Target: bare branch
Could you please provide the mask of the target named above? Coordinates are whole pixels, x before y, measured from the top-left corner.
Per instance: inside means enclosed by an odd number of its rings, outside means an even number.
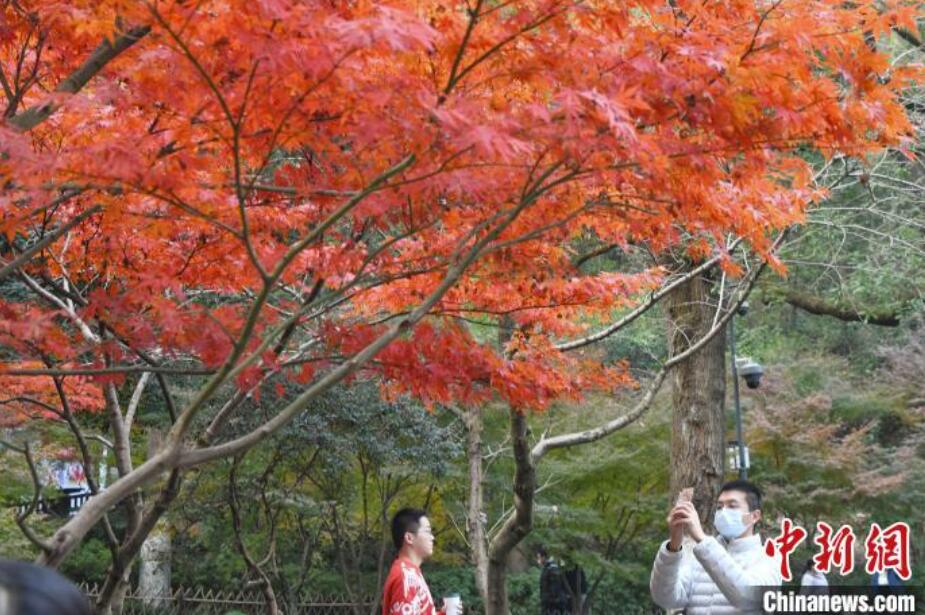
[[[633,408],[628,412],[592,429],[552,437],[540,440],[532,449],[531,455],[534,465],[551,450],[570,447],[597,441],[633,423],[648,410],[666,377],[669,370],[663,367],[655,376],[644,394]]]
[[[126,411],[125,420],[126,429],[130,431],[132,426],[137,409],[140,403],[143,392],[151,375],[151,372],[144,372],[141,376],[134,390]]]
[[[666,295],[683,284],[707,271],[720,262],[722,255],[717,255],[691,270],[683,276],[651,293],[646,300],[619,320],[598,332],[576,340],[555,345],[556,350],[565,351],[575,350],[602,340],[626,327],[646,312]],[[730,246],[727,251],[733,251],[742,239],[738,238]]]
[[[88,487],[92,495],[97,495],[100,491],[95,475],[96,467],[84,434],[72,411],[62,380],[58,378],[53,378],[55,386],[61,405],[61,415],[68,425],[78,444],[81,454],[83,468]],[[114,556],[118,545],[118,540],[107,515],[103,515],[103,523],[108,545]],[[110,443],[100,436],[95,438],[109,445],[110,450],[114,448]]]
[[[46,235],[39,241],[28,248],[13,260],[3,265],[0,269],[0,280],[2,280],[29,262],[35,255],[89,217],[94,214],[102,211],[102,207],[98,205],[83,212],[52,232]],[[63,195],[56,200],[62,202],[77,195],[81,191],[70,191]]]
[[[531,455],[532,463],[538,462],[549,450],[568,447],[597,441],[631,424],[643,415],[649,408],[669,371],[674,367],[684,361],[697,352],[712,340],[714,336],[725,330],[725,325],[748,295],[766,264],[764,260],[759,266],[754,268],[736,290],[724,316],[715,320],[712,328],[700,339],[682,352],[669,358],[662,366],[643,396],[629,412],[593,429],[541,439],[533,448]],[[780,247],[787,232],[778,237],[772,248],[772,253]]]
[[[19,451],[24,455],[29,469],[33,484],[33,497],[28,506],[25,510],[16,516],[16,522],[22,532],[27,538],[31,542],[45,553],[49,553],[53,550],[50,543],[42,539],[26,524],[26,520],[36,509],[41,497],[41,485],[29,443],[27,441]],[[16,449],[7,443],[8,447]]]
[[[70,376],[85,376],[123,374],[152,372],[154,373],[193,376],[211,375],[215,373],[215,370],[201,368],[163,367],[158,367],[147,365],[136,365],[134,366],[115,366],[95,368],[84,367],[66,368],[26,368],[4,369],[0,372],[8,375],[32,377],[57,376],[65,377]]]
[[[79,329],[84,338],[91,343],[98,344],[102,341],[100,338],[90,327],[76,312],[72,306],[49,291],[45,289],[26,273],[21,271],[20,276],[32,290],[63,311],[67,316]]]
[[[266,380],[265,376],[259,383],[247,391],[238,389],[216,414],[208,426],[199,439],[199,445],[206,446],[211,444],[217,434],[219,429],[223,426],[230,414],[244,402],[252,391],[259,387]]]

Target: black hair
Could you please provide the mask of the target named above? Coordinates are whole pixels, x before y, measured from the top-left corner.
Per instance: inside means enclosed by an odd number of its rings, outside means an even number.
[[[544,560],[548,558],[548,553],[544,546],[539,546],[536,550],[537,555],[543,558]]]
[[[396,549],[400,550],[404,543],[404,537],[407,532],[416,533],[420,527],[420,519],[426,516],[425,510],[411,508],[404,508],[395,513],[392,519],[391,526],[391,532],[393,543]]]
[[[720,489],[720,493],[736,490],[744,492],[746,496],[746,501],[749,507],[749,511],[760,510],[762,496],[761,492],[756,485],[746,480],[740,479],[736,479],[723,484]]]
[[[815,571],[814,557],[810,557],[807,561],[805,566],[804,573],[806,572]]]
[[[0,608],[5,605],[10,611],[3,610],[4,614],[8,612],[18,615],[91,615],[92,611],[85,595],[67,579],[55,570],[20,561],[0,560],[0,595]]]

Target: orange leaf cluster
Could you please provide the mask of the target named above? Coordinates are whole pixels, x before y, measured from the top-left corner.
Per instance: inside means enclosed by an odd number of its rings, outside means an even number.
[[[0,428],[14,428],[32,420],[60,420],[64,416],[61,400],[50,377],[38,379],[25,379],[5,374],[0,371],[0,388],[3,392],[0,401]],[[71,412],[100,412],[105,405],[100,388],[86,378],[78,377],[62,379],[62,386]],[[16,368],[41,368],[42,364],[27,362],[18,362]]]

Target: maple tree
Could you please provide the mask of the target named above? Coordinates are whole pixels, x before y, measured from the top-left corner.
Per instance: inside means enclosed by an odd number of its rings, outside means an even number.
[[[529,0],[511,2],[218,0],[191,3],[125,0],[59,2],[6,0],[0,4],[0,71],[6,104],[0,131],[0,230],[4,235],[1,277],[27,294],[0,301],[4,376],[48,392],[47,378],[91,377],[99,386],[115,439],[119,480],[97,495],[43,546],[46,562],[57,565],[114,504],[142,497],[138,489],[169,473],[165,494],[176,490],[181,470],[243,452],[286,424],[320,393],[361,370],[383,376],[389,393],[411,393],[430,403],[477,404],[498,395],[520,411],[631,382],[624,367],[604,367],[561,342],[658,287],[665,272],[577,274],[572,240],[590,234],[603,245],[643,245],[657,253],[686,240],[692,259],[714,258],[736,274],[725,235],[732,234],[774,265],[774,231],[799,221],[818,192],[797,146],[851,155],[900,141],[910,129],[897,95],[919,74],[911,67],[893,67],[870,40],[915,25],[915,3],[818,0],[800,3]],[[127,376],[154,374],[173,421],[161,447],[136,468],[128,451],[122,386]],[[258,429],[225,442],[214,437],[245,396],[281,371],[305,385],[301,395],[278,405]],[[517,327],[502,352],[475,339],[465,322],[477,315],[509,315]],[[127,561],[169,501],[141,508],[122,543]],[[171,379],[204,377],[201,388],[183,405],[172,401]],[[217,413],[210,405],[230,382],[238,388]]]

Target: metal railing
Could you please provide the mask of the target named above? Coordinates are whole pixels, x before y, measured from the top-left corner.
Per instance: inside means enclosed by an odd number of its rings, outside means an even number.
[[[73,493],[64,493],[56,497],[47,498],[41,495],[36,505],[35,513],[62,516],[74,516],[92,495],[89,491]],[[17,513],[21,515],[31,506],[31,498],[16,505]]]
[[[155,597],[143,595],[137,588],[130,588],[124,599],[123,615],[263,615],[266,611],[266,600],[260,592],[251,590],[225,591],[198,587],[176,588],[171,595]],[[316,595],[304,594],[290,604],[284,597],[278,597],[280,611],[288,615],[353,615],[370,613],[375,601],[371,599],[356,601],[341,595]],[[99,596],[100,586],[82,584],[81,589],[92,602]]]

